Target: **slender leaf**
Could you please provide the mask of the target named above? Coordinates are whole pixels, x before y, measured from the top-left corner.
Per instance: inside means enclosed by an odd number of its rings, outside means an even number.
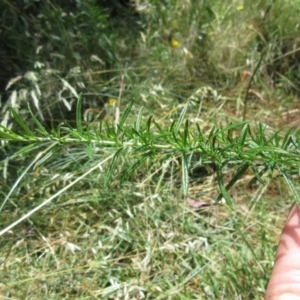
[[[153,151],[150,151],[142,155],[142,157],[137,161],[128,169],[126,171],[123,177],[122,176],[122,181],[126,180],[134,170],[138,168],[144,161],[151,157],[153,153],[151,152]]]
[[[116,153],[114,155],[112,159],[108,169],[105,175],[105,185],[107,186],[111,178],[112,174],[112,172],[117,161],[120,155],[124,149],[123,147],[119,149],[118,149]]]
[[[182,138],[183,144],[183,146],[186,147],[187,145],[187,143],[189,135],[189,124],[188,120],[186,120],[183,134],[183,140]]]
[[[249,125],[248,123],[244,125],[241,131],[240,136],[238,140],[240,145],[243,146],[245,142],[247,135],[247,134],[249,131]]]
[[[93,155],[93,148],[91,143],[89,143],[86,148],[86,151],[89,158],[92,159]]]
[[[174,133],[177,134],[182,124],[186,114],[188,108],[188,104],[190,103],[186,103],[183,108],[183,110],[182,110],[180,115],[178,119],[174,129]]]
[[[294,196],[294,198],[296,202],[298,207],[300,208],[300,198],[297,190],[294,184],[290,178],[286,173],[282,171],[282,173],[288,185]]]
[[[231,129],[229,130],[228,131],[227,136],[227,140],[232,144],[235,142],[233,138],[233,130]]]
[[[182,155],[182,166],[181,164],[182,170],[182,186],[181,188],[184,196],[185,198],[188,194],[189,181],[188,170],[189,166],[188,165],[188,160],[187,156],[185,152],[183,152]]]
[[[29,102],[28,104],[28,109],[30,113],[30,114],[38,128],[43,135],[48,136],[49,136],[49,135],[46,130],[45,128],[36,117],[32,111]]]
[[[26,141],[26,139],[21,136],[18,135],[11,130],[5,127],[0,124],[0,140],[13,141]]]
[[[134,101],[133,99],[126,108],[122,116],[118,125],[118,127],[121,131],[123,128],[123,126],[132,108]]]
[[[34,134],[29,128],[23,121],[18,114],[13,108],[11,108],[11,112],[12,112],[14,118],[18,123],[24,130],[29,136],[35,136]]]
[[[267,153],[271,154],[274,153],[283,154],[289,157],[295,157],[299,158],[299,155],[294,153],[289,152],[283,149],[270,146],[256,146],[256,147],[246,151],[248,153],[254,153],[252,154],[259,153],[263,154],[261,153],[267,154]]]
[[[279,135],[282,130],[283,129],[280,129],[276,131],[267,141],[268,144],[273,146],[274,145],[275,147],[279,147],[279,143],[281,139],[281,137]]]
[[[150,115],[147,121],[147,131],[150,131],[151,127],[151,123],[153,118],[153,115]]]
[[[226,191],[229,191],[232,187],[241,177],[246,171],[248,169],[249,165],[250,164],[246,163],[244,164],[238,168],[234,175],[230,181],[225,187]],[[218,197],[216,201],[219,202],[222,198],[223,194],[221,193]],[[225,200],[227,199],[224,196]]]
[[[76,121],[77,131],[79,135],[82,135],[83,131],[82,124],[82,104],[83,100],[82,93],[80,93],[78,97],[76,108]]]
[[[169,128],[169,132],[173,132],[174,135],[174,129],[176,125],[176,121],[174,120],[173,120],[170,127]]]
[[[209,143],[212,138],[218,133],[219,129],[218,129],[213,125],[210,131],[207,139],[207,143]]]
[[[285,135],[283,140],[281,144],[281,148],[285,150],[287,149],[290,144],[292,139],[291,132],[293,130],[292,126],[287,132]]]
[[[140,130],[140,126],[142,118],[142,114],[143,112],[144,106],[142,106],[139,111],[136,122],[135,123],[135,130],[138,131]]]
[[[220,131],[221,131],[225,132],[231,130],[236,129],[244,125],[249,124],[246,122],[239,122],[235,123],[231,123],[230,125],[223,128],[222,127],[221,125]]]
[[[167,132],[165,132],[163,128],[154,120],[155,121],[153,121],[156,128],[161,132],[166,134],[167,136]]]
[[[251,169],[253,172],[255,176],[256,177],[253,177],[250,181],[248,185],[250,186],[254,184],[257,180],[258,181],[262,184],[266,184],[266,183],[262,178],[262,176],[268,169],[267,165],[264,169],[259,172],[257,170],[253,165],[251,168]]]
[[[30,144],[26,146],[23,147],[15,153],[13,154],[17,156],[18,155],[25,153],[30,152],[30,150],[34,149],[37,145],[36,143],[31,143],[33,144]]]
[[[259,144],[262,144],[267,145],[267,140],[265,135],[266,125],[264,125],[260,123],[259,126],[259,136],[258,134],[259,139],[257,140],[259,140]]]
[[[223,180],[222,167],[220,163],[218,166],[217,164],[217,178],[219,186],[221,192],[221,196],[218,197],[216,202],[219,202],[222,198],[222,196],[225,200],[228,206],[233,210],[235,208],[232,200],[224,184]]]

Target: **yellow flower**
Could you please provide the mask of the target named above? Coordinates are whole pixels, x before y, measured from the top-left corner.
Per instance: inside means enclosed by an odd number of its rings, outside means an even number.
[[[110,106],[114,107],[117,101],[117,99],[113,98],[109,98],[108,101],[107,105]]]
[[[239,11],[243,10],[244,8],[244,6],[243,5],[239,5],[239,7],[238,5],[236,9]]]
[[[173,38],[172,38],[171,42],[171,46],[175,48],[179,47],[180,45],[179,41]]]
[[[107,102],[107,104],[106,102],[104,106],[105,112],[105,117],[103,118],[107,119],[112,118],[115,113],[116,106],[117,100],[116,98],[109,98]]]

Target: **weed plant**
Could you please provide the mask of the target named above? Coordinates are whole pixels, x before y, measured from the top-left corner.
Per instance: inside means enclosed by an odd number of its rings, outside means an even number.
[[[297,119],[298,103],[290,88],[295,80],[295,66],[284,58],[296,55],[297,15],[294,2],[276,2],[238,3],[227,1],[164,1],[145,0],[133,2],[129,13],[118,15],[94,1],[76,1],[76,5],[63,7],[54,1],[41,4],[39,19],[30,14],[30,6],[19,15],[13,1],[2,2],[1,38],[10,40],[5,51],[9,53],[23,44],[25,48],[13,59],[20,69],[6,83],[0,130],[2,175],[0,181],[1,205],[0,296],[5,299],[263,299],[271,269],[278,237],[289,205],[295,200],[299,206],[299,133]],[[276,47],[289,40],[288,50]],[[280,69],[274,62],[288,62]]]

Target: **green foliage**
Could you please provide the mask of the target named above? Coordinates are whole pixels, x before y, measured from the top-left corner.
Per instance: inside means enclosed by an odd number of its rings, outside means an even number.
[[[0,296],[21,299],[69,297],[106,299],[115,297],[125,299],[210,299],[263,298],[275,251],[274,247],[291,198],[299,202],[299,145],[298,100],[292,92],[297,91],[298,73],[298,1],[244,1],[243,5],[230,1],[166,1],[150,0],[132,1],[128,4],[116,0],[62,1],[25,1],[5,0],[0,3],[0,56],[0,88],[1,98],[0,153],[1,234],[3,239],[0,256],[4,258]]]
[[[51,133],[47,132],[41,124],[31,112],[32,117],[38,128],[35,134],[23,123],[17,113],[12,109],[14,117],[24,130],[24,134],[18,134],[2,126],[0,132],[0,138],[5,141],[20,142],[39,142],[43,143],[54,141],[59,144],[72,143],[78,143],[98,145],[111,151],[117,150],[113,156],[106,177],[106,183],[110,181],[115,164],[125,149],[132,149],[132,153],[136,153],[140,156],[131,167],[125,171],[124,179],[128,179],[131,174],[148,160],[153,158],[158,160],[162,157],[171,159],[176,154],[181,155],[182,175],[182,191],[184,196],[188,195],[189,178],[188,174],[190,168],[187,156],[192,153],[200,156],[203,164],[207,161],[215,161],[217,168],[217,178],[221,193],[216,201],[220,201],[222,196],[232,210],[234,205],[228,192],[236,182],[240,179],[250,166],[254,171],[255,179],[263,183],[261,177],[265,172],[277,170],[284,176],[295,198],[296,203],[300,206],[300,200],[290,176],[300,168],[300,162],[297,147],[299,140],[298,131],[293,132],[289,130],[283,137],[279,135],[279,130],[269,138],[265,126],[259,123],[257,135],[252,132],[248,124],[244,122],[231,124],[227,127],[213,128],[208,136],[204,135],[199,129],[195,135],[191,133],[196,131],[190,127],[188,122],[184,120],[189,104],[185,105],[177,121],[173,122],[169,128],[157,127],[158,131],[154,131],[150,124],[154,122],[151,115],[146,122],[141,124],[141,114],[133,126],[125,125],[133,105],[133,101],[124,111],[117,128],[111,127],[107,122],[105,126],[100,125],[98,130],[92,131],[84,130],[81,122],[82,114],[81,110],[82,96],[80,94],[77,104],[77,127],[73,128],[69,126],[64,128],[64,131],[52,129]],[[236,166],[236,171],[230,181],[225,187],[222,170],[228,165]],[[232,137],[233,130],[240,132],[237,138]],[[52,150],[50,154],[43,153],[48,157],[52,155]]]

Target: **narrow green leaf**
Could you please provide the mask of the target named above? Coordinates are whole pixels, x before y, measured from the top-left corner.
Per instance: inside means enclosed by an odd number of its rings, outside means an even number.
[[[146,153],[137,161],[128,169],[126,171],[123,177],[122,176],[122,181],[126,180],[134,170],[138,168],[143,162],[152,156],[152,152],[150,151]]]
[[[132,108],[134,101],[133,99],[126,108],[122,116],[118,125],[118,127],[121,131],[123,128],[123,126]]]
[[[210,140],[214,137],[215,137],[219,130],[220,129],[218,129],[213,125],[210,131],[207,139],[207,143],[211,141]]]
[[[230,125],[223,128],[222,129],[222,125],[221,124],[220,131],[226,132],[227,131],[236,129],[248,123],[246,122],[239,122],[237,123],[231,123]]]
[[[175,129],[174,131],[174,129],[176,125],[176,121],[174,120],[173,120],[170,127],[169,128],[169,132],[172,132],[174,134]]]
[[[182,185],[181,189],[184,197],[186,197],[188,194],[189,183],[188,168],[188,160],[187,156],[185,152],[183,152],[182,155]]]
[[[244,146],[245,141],[248,133],[249,131],[249,125],[248,123],[244,125],[241,131],[238,141],[241,146]]]
[[[167,136],[168,133],[164,131],[164,130],[155,120],[153,121],[155,126],[161,133],[165,133]]]
[[[83,131],[82,126],[82,104],[83,100],[82,93],[80,93],[78,97],[76,108],[76,121],[77,131],[79,135],[82,135]]]
[[[238,168],[234,175],[230,181],[225,187],[226,191],[229,191],[232,187],[241,177],[246,171],[248,169],[249,165],[250,164],[246,163],[244,164]],[[219,202],[222,198],[222,192],[218,197],[216,201],[217,202]],[[225,200],[227,199],[224,196]]]
[[[262,170],[259,173],[257,170],[253,165],[251,168],[251,169],[253,172],[255,176],[256,177],[253,177],[250,181],[248,185],[250,186],[254,184],[257,180],[258,181],[262,184],[264,185],[266,184],[264,180],[263,181],[262,176],[268,169],[268,167],[266,167]]]
[[[266,125],[264,125],[260,123],[259,124],[259,136],[257,137],[259,137],[258,141],[259,139],[259,144],[263,145],[261,144],[267,145],[267,140],[265,135]]]
[[[277,130],[267,141],[267,144],[273,146],[278,147],[280,146],[279,143],[281,139],[280,135],[279,135],[282,130],[283,129],[281,129]]]
[[[182,124],[186,114],[188,108],[188,104],[190,103],[186,103],[183,108],[175,126],[174,131],[175,135],[177,134]]]
[[[180,139],[176,136],[174,130],[173,132],[172,130],[171,135],[173,139],[172,143],[173,142],[174,142],[181,147],[179,148],[182,148],[182,146],[180,142]]]
[[[289,157],[295,157],[299,158],[299,155],[295,153],[291,153],[283,149],[269,146],[256,146],[256,147],[246,151],[248,152],[246,153],[262,153],[264,152],[265,154],[270,153],[270,154],[275,153],[283,154]]]
[[[281,144],[281,148],[285,150],[287,149],[291,142],[292,137],[291,136],[291,132],[293,129],[292,127],[290,128],[289,129],[285,135],[283,140]]]
[[[29,136],[35,136],[34,134],[23,121],[18,114],[14,109],[14,108],[11,107],[10,109],[12,113],[14,118],[18,123],[24,130]]]
[[[86,151],[89,158],[92,159],[93,157],[93,149],[92,144],[89,143],[86,148]]]
[[[235,142],[233,138],[233,130],[231,129],[229,130],[228,131],[227,136],[227,140],[232,144],[236,143]]]
[[[183,141],[183,146],[186,147],[189,135],[189,124],[188,120],[186,120],[184,129],[182,143]]]
[[[285,172],[281,171],[281,172],[283,175],[288,185],[294,196],[294,198],[296,202],[298,207],[300,208],[300,198],[297,190],[294,184],[290,178]]]
[[[28,104],[28,109],[30,113],[30,114],[38,128],[43,135],[48,136],[49,136],[49,135],[46,130],[45,128],[36,117],[32,111],[29,102]]]
[[[123,148],[119,148],[113,157],[110,164],[108,169],[105,175],[105,186],[107,186],[111,178],[112,174],[112,172],[117,161],[119,157],[123,150]]]
[[[151,134],[151,124],[153,116],[154,115],[150,115],[150,116],[147,121],[146,128],[148,135],[149,137]]]
[[[117,136],[117,134],[115,128],[112,126],[111,125],[108,121],[109,120],[105,120],[104,123],[105,130],[105,134],[107,138],[115,140]]]
[[[144,106],[142,106],[139,111],[136,122],[135,123],[135,130],[138,131],[140,130],[140,126],[142,118],[142,117]]]
[[[33,144],[30,144],[21,148],[21,149],[17,151],[14,155],[19,155],[25,153],[30,152],[30,150],[34,149],[36,147],[36,143],[31,143]]]
[[[197,135],[202,137],[203,136],[202,131],[198,123],[195,123],[197,132]]]
[[[222,168],[221,164],[219,165],[217,165],[217,179],[221,193],[222,194],[218,197],[216,202],[219,202],[222,198],[222,196],[225,200],[227,205],[233,210],[235,208],[232,200],[224,184],[223,179]]]
[[[13,141],[26,141],[26,139],[21,136],[18,135],[11,130],[5,127],[0,124],[0,140]]]

